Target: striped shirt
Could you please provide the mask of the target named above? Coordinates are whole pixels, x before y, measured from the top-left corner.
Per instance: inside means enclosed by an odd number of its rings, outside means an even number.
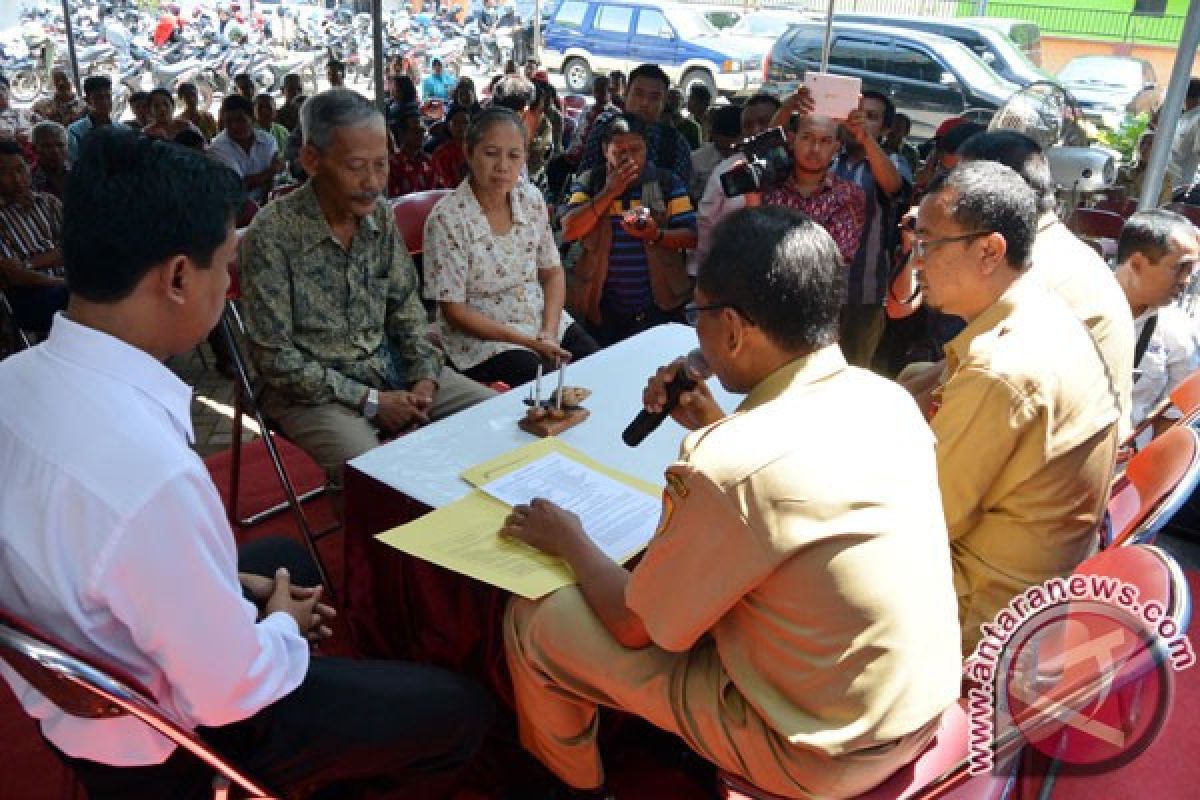
[[[904,184],[894,197],[888,197],[879,189],[866,157],[851,161],[843,155],[835,163],[831,171],[839,177],[857,185],[864,191],[865,217],[859,245],[854,257],[848,264],[846,288],[847,304],[880,306],[883,302],[891,268],[891,262],[897,238],[894,234],[901,202],[911,194],[912,177],[906,161],[900,155],[888,155],[896,167]]]
[[[671,124],[663,119],[657,122],[647,124],[645,136],[648,162],[658,167],[670,170],[687,184],[691,181],[693,173],[690,145],[681,133]],[[608,112],[597,118],[590,129],[578,170],[580,172],[597,168],[605,161],[601,143],[605,128],[618,113]]]
[[[58,247],[61,239],[63,214],[61,202],[50,194],[34,192],[32,202],[28,208],[17,202],[0,205],[0,256],[21,261]]]
[[[629,210],[642,207],[642,188],[645,183],[658,182],[664,187],[663,198],[666,205],[667,222],[665,229],[687,228],[696,230],[697,220],[685,183],[675,174],[657,170],[648,163],[645,171],[636,183],[614,202],[609,210],[610,221],[613,231],[607,276],[602,292],[603,304],[617,313],[634,314],[650,308],[653,304],[648,262],[644,242],[626,233],[621,226],[622,215]],[[587,186],[576,178],[572,186],[567,212],[591,202]]]

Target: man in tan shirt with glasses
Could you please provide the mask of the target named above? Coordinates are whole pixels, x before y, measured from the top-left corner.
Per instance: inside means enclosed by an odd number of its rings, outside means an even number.
[[[1026,587],[1069,572],[1094,550],[1097,526],[1107,500],[1117,444],[1118,403],[1104,365],[1085,327],[1064,302],[1028,273],[1037,226],[1036,195],[1014,171],[996,162],[978,161],[964,164],[933,183],[918,212],[915,250],[918,278],[927,303],[934,309],[963,317],[968,326],[946,345],[945,377],[932,394],[932,418],[945,520],[949,532],[964,650],[969,655],[980,637],[979,627]]]

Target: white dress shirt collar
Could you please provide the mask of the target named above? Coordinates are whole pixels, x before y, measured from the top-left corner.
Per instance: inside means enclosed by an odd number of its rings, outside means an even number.
[[[165,409],[180,434],[190,443],[195,441],[190,407],[193,390],[163,364],[146,352],[104,332],[74,322],[61,312],[55,316],[49,336],[43,346],[48,354],[81,368],[98,372],[135,388]]]

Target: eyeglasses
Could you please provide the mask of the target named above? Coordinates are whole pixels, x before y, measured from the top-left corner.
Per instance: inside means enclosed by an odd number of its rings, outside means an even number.
[[[698,305],[694,303],[689,303],[685,305],[683,309],[685,320],[689,326],[696,326],[701,312],[712,311],[728,308],[738,311],[737,307],[730,303],[716,303],[705,305]]]
[[[913,250],[914,255],[919,259],[924,259],[927,253],[930,248],[950,243],[962,241],[968,241],[995,233],[995,231],[987,230],[983,230],[959,235],[928,240],[917,239],[914,243]]]

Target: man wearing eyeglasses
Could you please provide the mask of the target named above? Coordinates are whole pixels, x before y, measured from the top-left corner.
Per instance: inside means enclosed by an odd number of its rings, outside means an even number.
[[[1097,540],[1095,529],[1104,511],[1117,447],[1118,404],[1103,363],[1087,331],[1065,303],[1029,272],[1038,220],[1036,195],[1016,172],[994,161],[967,162],[934,180],[918,211],[914,251],[917,275],[926,303],[937,310],[964,318],[967,327],[946,345],[945,376],[933,392],[931,425],[937,440],[937,460],[945,520],[949,533],[965,656],[971,654],[980,636],[980,627],[1027,587],[1068,573],[1091,553]]]
[[[676,734],[705,759],[780,797],[854,797],[878,784],[921,752],[959,688],[959,644],[947,541],[937,493],[933,442],[915,404],[898,386],[848,364],[836,342],[843,266],[834,240],[822,225],[794,210],[776,207],[736,211],[718,224],[686,316],[694,322],[701,351],[724,389],[747,395],[735,413],[725,416],[702,383],[684,393],[673,417],[689,431],[677,462],[668,468],[658,531],[633,572],[607,558],[589,539],[576,517],[541,499],[514,509],[501,533],[566,560],[579,582],[536,602],[514,599],[505,617],[505,642],[523,744],[580,797],[608,798],[596,743],[599,705],[618,707]],[[647,410],[659,411],[680,363],[661,368],[643,394]]]
[[[1164,209],[1137,212],[1127,220],[1119,238],[1116,278],[1129,302],[1137,337],[1134,357],[1133,424],[1137,426],[1167,400],[1170,391],[1200,366],[1196,326],[1181,309],[1172,304],[1185,293],[1200,256],[1200,246],[1195,229],[1186,217]],[[1170,409],[1160,420],[1167,425],[1178,418],[1178,410]]]

